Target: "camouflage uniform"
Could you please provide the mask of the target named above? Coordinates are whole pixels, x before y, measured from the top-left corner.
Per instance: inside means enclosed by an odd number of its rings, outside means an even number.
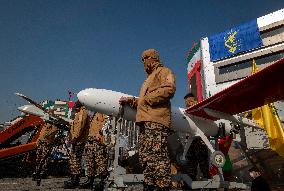
[[[167,149],[167,137],[169,133],[169,129],[162,125],[158,123],[150,122],[145,122],[141,129],[144,129],[139,136],[139,161],[141,162],[144,169],[144,182],[148,185],[156,185],[161,188],[168,187],[171,185],[171,178],[170,176],[171,168],[168,150]]]
[[[97,112],[94,115],[91,122],[88,135],[88,140],[86,144],[85,150],[86,156],[86,161],[87,167],[88,177],[94,177],[95,170],[101,177],[104,177],[107,173],[107,154],[106,147],[103,142],[103,138],[100,134],[100,131],[103,126],[106,122],[108,118],[109,117],[105,115]],[[97,137],[99,137],[99,141]]]
[[[48,162],[49,158],[48,154],[49,155],[51,151],[53,146],[52,143],[54,142],[56,133],[56,127],[48,123],[46,123],[44,127],[43,127],[41,131],[37,142],[36,159],[36,169],[34,175],[35,177],[33,178],[38,178],[42,177],[47,170]]]
[[[89,119],[86,108],[82,107],[78,113],[76,113],[74,121],[70,131],[71,135],[72,149],[70,154],[69,163],[69,169],[71,174],[75,175],[79,175],[81,172],[81,161],[83,154],[88,133],[89,127]]]
[[[36,153],[36,167],[35,174],[39,176],[43,176],[45,173],[47,169],[48,161],[48,155],[49,155],[52,148],[48,143],[49,142],[43,141],[38,141]]]
[[[81,171],[81,160],[83,155],[85,144],[86,142],[89,129],[89,120],[88,113],[85,107],[83,106],[76,106],[74,107],[80,110],[75,114],[75,118],[72,125],[70,129],[71,140],[72,144],[72,148],[69,159],[69,168],[71,175],[70,180],[64,182],[64,188],[68,189],[72,189],[76,188],[79,184]]]
[[[139,138],[139,149],[140,161],[145,168],[144,172],[144,190],[153,190],[153,186],[161,188],[169,188],[171,184],[170,176],[171,173],[169,156],[166,145],[167,143],[167,137],[170,130],[171,120],[171,105],[170,100],[174,95],[176,89],[175,82],[175,77],[171,70],[165,67],[161,64],[158,52],[152,48],[144,51],[141,55],[145,70],[148,75],[141,88],[139,98],[131,97],[133,98],[121,98],[120,103],[126,103],[135,109],[137,109],[136,120],[137,125],[141,127],[141,134]]]
[[[85,149],[86,159],[87,171],[88,177],[94,177],[95,173],[96,172],[102,179],[107,173],[107,156],[106,147],[96,140],[96,138],[94,137],[89,136],[88,139]]]
[[[81,162],[85,146],[85,143],[77,143],[72,145],[72,149],[70,153],[69,162],[69,169],[71,174],[74,174],[79,175],[81,172]]]

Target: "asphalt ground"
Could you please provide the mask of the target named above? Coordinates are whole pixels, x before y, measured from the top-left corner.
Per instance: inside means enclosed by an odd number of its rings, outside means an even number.
[[[45,179],[42,179],[41,185],[37,186],[35,181],[32,181],[32,178],[4,178],[0,179],[0,191],[43,191],[47,190],[60,191],[69,191],[73,190],[77,191],[81,191],[92,190],[90,189],[78,189],[80,188],[72,189],[63,189],[64,181],[68,180],[68,177],[61,178],[55,177],[49,177]],[[142,184],[138,185],[134,185],[128,185],[128,187],[121,191],[143,191],[143,187]],[[83,182],[87,179],[81,177],[81,182]],[[171,190],[174,191],[183,191],[181,190]],[[237,191],[235,190],[229,190],[232,191]],[[219,189],[221,190],[223,191],[223,189]],[[279,191],[281,190],[276,190]]]
[[[68,178],[56,178],[48,177],[50,178],[42,179],[41,184],[40,186],[37,186],[35,181],[32,180],[32,178],[4,178],[0,179],[0,190],[3,191],[28,191],[47,190],[86,190],[84,189],[63,189],[64,181],[68,180]]]
[[[64,184],[64,181],[68,180],[68,177],[61,178],[55,177],[49,177],[45,179],[42,179],[41,184],[40,186],[37,186],[35,181],[31,180],[33,179],[29,177],[27,178],[1,178],[0,181],[0,191],[42,191],[46,190],[61,191],[68,191],[72,190],[81,191],[91,190],[89,189],[78,189],[80,188],[72,189],[65,189],[63,188]],[[124,190],[127,191],[132,191],[130,190],[137,191],[142,191],[143,189],[142,185],[136,185],[134,186],[130,186]],[[80,182],[84,182],[85,178],[82,178]]]

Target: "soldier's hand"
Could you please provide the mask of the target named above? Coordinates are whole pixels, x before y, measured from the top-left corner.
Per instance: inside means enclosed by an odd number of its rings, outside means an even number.
[[[122,96],[119,101],[119,102],[121,105],[128,104],[131,102],[132,98],[133,97],[124,97]]]

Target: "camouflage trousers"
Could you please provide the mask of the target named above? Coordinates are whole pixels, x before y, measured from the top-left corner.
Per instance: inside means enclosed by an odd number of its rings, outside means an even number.
[[[52,145],[50,144],[46,141],[39,140],[38,145],[37,143],[36,158],[36,168],[35,173],[38,175],[43,175],[47,170],[48,163],[49,157],[50,151],[51,153]]]
[[[81,172],[81,162],[84,150],[85,144],[86,143],[74,143],[76,144],[72,144],[72,148],[69,159],[69,169],[71,174],[75,175],[79,175]]]
[[[95,173],[96,172],[100,177],[101,178],[105,177],[107,174],[107,156],[106,147],[98,142],[93,136],[89,136],[85,148],[86,159],[87,173],[88,177],[94,177]]]
[[[170,187],[171,183],[171,168],[168,150],[167,147],[167,138],[170,131],[168,128],[160,124],[152,122],[145,122],[141,128],[140,126],[139,145],[139,160],[144,170],[143,172],[144,176],[144,183],[148,185],[152,185],[157,186],[160,188]]]

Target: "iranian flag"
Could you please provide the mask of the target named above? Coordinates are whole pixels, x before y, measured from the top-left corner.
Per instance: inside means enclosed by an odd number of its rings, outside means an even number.
[[[191,49],[188,54],[187,60],[188,64],[187,71],[188,74],[191,72],[195,65],[195,64],[201,60],[201,54],[200,45],[200,41],[199,43],[195,43]]]
[[[188,66],[187,70],[188,84],[189,92],[193,93],[196,97],[198,101],[202,101],[203,100],[201,76],[200,72],[201,66],[201,57],[200,40],[199,43],[196,43],[194,44],[189,52],[187,59]]]

